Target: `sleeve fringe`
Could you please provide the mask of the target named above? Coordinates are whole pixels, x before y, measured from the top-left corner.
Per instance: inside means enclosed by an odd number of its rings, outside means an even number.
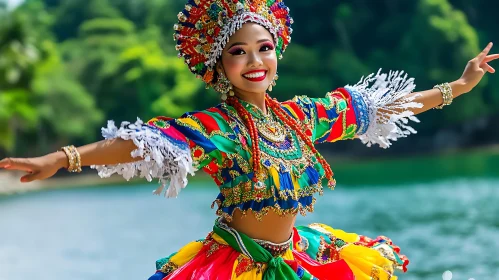
[[[383,148],[389,148],[391,144],[399,138],[406,137],[411,134],[415,134],[418,132],[409,125],[409,121],[420,122],[408,108],[422,108],[423,104],[414,101],[417,95],[407,97],[415,88],[414,79],[409,77],[404,71],[391,71],[387,74],[381,72],[381,68],[377,74],[371,74],[366,77],[362,77],[360,81],[354,86],[346,86],[346,90],[351,90],[359,92],[362,96],[368,108],[369,122],[369,126],[366,132],[359,136],[360,140],[369,147],[376,143]]]
[[[114,121],[108,121],[107,127],[102,128],[102,134],[105,139],[111,139],[120,138],[126,140],[132,140],[137,148],[130,153],[133,158],[141,157],[143,159],[139,161],[128,163],[112,165],[94,165],[90,167],[96,169],[100,178],[106,178],[115,173],[122,175],[127,181],[135,176],[139,176],[146,179],[150,182],[154,178],[158,178],[161,185],[152,193],[159,195],[164,192],[165,197],[177,197],[181,189],[186,187],[187,183],[187,174],[194,175],[195,170],[189,148],[187,143],[180,143],[170,138],[154,127],[146,125],[138,118],[134,124],[127,122],[122,122],[120,128],[116,127]],[[168,183],[168,189],[164,190]]]

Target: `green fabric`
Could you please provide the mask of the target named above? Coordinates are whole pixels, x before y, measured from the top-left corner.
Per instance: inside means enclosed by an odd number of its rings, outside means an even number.
[[[176,252],[173,253],[167,257],[163,258],[160,259],[156,261],[156,270],[160,270],[166,263],[168,263],[171,258],[172,257],[176,254],[178,253]]]
[[[227,242],[233,248],[240,253],[245,254],[239,243],[234,235],[240,237],[240,240],[248,252],[250,256],[255,262],[266,263],[268,266],[263,275],[263,280],[279,280],[283,279],[290,280],[301,280],[296,273],[289,265],[285,263],[283,257],[274,257],[266,250],[249,237],[242,233],[239,233],[234,230],[230,231],[220,226],[218,219],[213,227],[213,231]]]
[[[318,250],[320,246],[321,236],[327,243],[331,243],[330,239],[328,235],[320,232],[307,226],[299,226],[295,228],[299,231],[300,236],[305,238],[308,240],[309,244],[308,249],[307,247],[306,253],[310,256],[315,256],[318,254]]]

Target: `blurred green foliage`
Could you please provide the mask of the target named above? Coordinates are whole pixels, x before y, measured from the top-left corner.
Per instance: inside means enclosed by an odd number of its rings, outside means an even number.
[[[172,27],[184,3],[178,0],[26,0],[23,4],[10,11],[0,4],[0,154],[30,155],[49,152],[67,143],[81,144],[100,139],[99,129],[107,119],[134,121],[137,117],[146,120],[157,115],[178,116],[186,111],[203,109],[217,103],[217,96],[212,90],[206,91],[203,83],[195,79],[181,60],[177,58],[172,37]],[[477,54],[484,45],[498,36],[494,29],[498,22],[493,12],[499,5],[485,0],[387,0],[383,1],[359,0],[332,1],[326,0],[286,0],[295,20],[292,44],[279,64],[280,79],[274,93],[281,101],[297,95],[320,96],[336,87],[356,83],[360,77],[380,69],[403,69],[416,79],[419,91],[429,88],[434,84],[459,78],[467,61]],[[446,110],[429,112],[421,116],[423,123],[416,128],[422,133],[419,150],[424,150],[438,132],[448,128],[462,139],[456,145],[468,145],[488,143],[497,140],[498,133],[484,133],[478,142],[472,135],[479,133],[469,127],[469,123],[477,119],[487,120],[481,130],[490,131],[499,110],[499,95],[492,90],[499,85],[499,79],[485,79],[474,92],[458,100]],[[399,145],[399,151],[414,145],[404,142]]]

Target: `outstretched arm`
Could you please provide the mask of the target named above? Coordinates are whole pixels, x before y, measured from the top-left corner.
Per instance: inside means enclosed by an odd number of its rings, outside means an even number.
[[[107,127],[102,128],[102,134],[105,140],[77,148],[81,161],[81,166],[90,166],[98,171],[99,177],[108,177],[115,173],[121,175],[127,180],[137,176],[145,178],[149,181],[159,179],[160,186],[153,193],[158,194],[164,193],[168,197],[176,197],[182,188],[186,187],[188,174],[194,175],[195,171],[213,162],[219,163],[224,147],[220,147],[215,144],[221,141],[222,136],[208,134],[212,129],[227,125],[219,115],[218,111],[213,109],[200,112],[186,113],[180,118],[156,117],[144,124],[139,118],[135,123],[123,122],[118,128],[113,121],[108,121]],[[28,173],[21,178],[21,182],[28,182],[45,179],[52,176],[63,167],[68,168],[68,159],[64,152],[56,152],[42,157],[32,158],[8,158],[0,161],[0,168],[23,171]],[[69,169],[78,170],[74,163]],[[226,126],[225,131],[230,129]]]
[[[448,84],[452,87],[453,99],[471,91],[481,80],[486,73],[495,73],[495,69],[488,64],[490,62],[499,58],[499,54],[488,55],[494,43],[489,43],[485,49],[474,58],[469,61],[461,77],[455,81]],[[414,97],[414,102],[424,105],[420,108],[413,108],[409,109],[415,114],[418,114],[441,105],[443,102],[443,96],[439,89],[433,89],[420,92],[415,92],[407,96],[409,98]]]
[[[141,158],[133,158],[130,153],[137,148],[132,140],[125,140],[118,138],[99,141],[77,148],[78,152],[80,153],[82,166],[99,165],[108,165],[131,162],[141,160]],[[21,182],[30,182],[34,180],[42,180],[53,176],[60,168],[68,168],[68,159],[65,153],[61,151],[58,151],[44,156],[32,158],[6,158],[0,161],[0,168],[23,171],[28,173],[21,177]]]
[[[300,120],[304,125],[305,132],[310,135],[315,143],[330,142],[341,140],[358,138],[368,146],[376,144],[383,148],[387,148],[399,138],[406,137],[417,132],[410,125],[410,121],[419,122],[415,115],[444,104],[443,93],[438,89],[433,89],[420,92],[413,92],[415,86],[413,78],[409,78],[404,72],[394,71],[385,74],[380,71],[376,74],[372,74],[363,78],[356,84],[352,86],[348,85],[330,92],[323,98],[309,98],[305,96],[299,96],[294,99],[283,104],[290,115]],[[492,73],[496,72],[488,63],[499,58],[499,54],[489,55],[493,43],[489,44],[478,56],[469,61],[461,77],[449,84],[452,90],[452,97],[454,98],[471,91],[481,80],[486,72]]]

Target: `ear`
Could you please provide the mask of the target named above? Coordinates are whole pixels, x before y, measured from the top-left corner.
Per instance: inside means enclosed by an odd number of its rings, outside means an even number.
[[[224,73],[223,65],[222,64],[221,60],[218,60],[215,66],[215,68],[218,74],[219,73]]]

